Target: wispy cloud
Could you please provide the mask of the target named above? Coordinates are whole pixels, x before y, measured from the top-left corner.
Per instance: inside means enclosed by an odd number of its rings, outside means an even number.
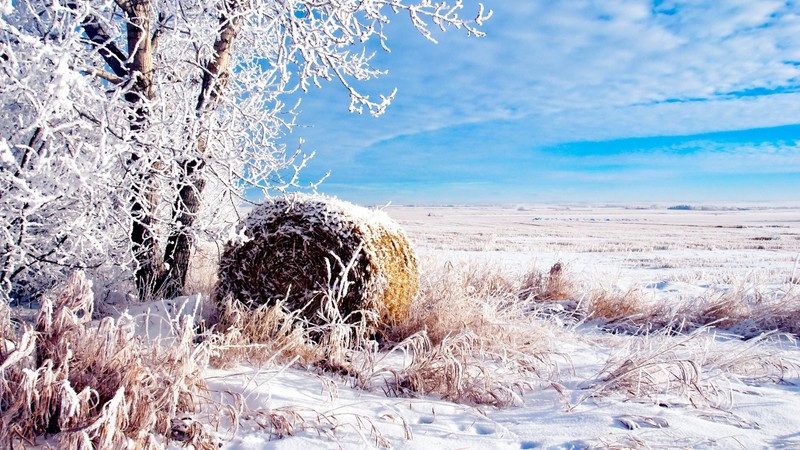
[[[383,118],[357,117],[345,113],[347,101],[342,90],[331,85],[310,93],[300,120],[315,127],[298,130],[319,153],[311,172],[333,169],[330,186],[335,193],[340,185],[379,186],[383,176],[386,182],[430,182],[440,176],[443,183],[458,179],[465,183],[475,180],[476,172],[497,172],[497,176],[482,178],[499,183],[503,172],[525,171],[547,177],[548,157],[540,148],[569,142],[597,142],[641,136],[672,136],[800,124],[800,12],[794,2],[762,0],[664,1],[621,0],[612,2],[593,0],[566,0],[547,2],[513,2],[497,0],[484,2],[496,12],[493,19],[486,23],[487,38],[471,40],[450,32],[438,38],[440,45],[432,46],[416,35],[404,17],[397,17],[388,31],[392,53],[376,55],[375,65],[390,69],[390,75],[364,86],[371,92],[387,92],[398,86],[398,98]],[[644,159],[663,161],[663,167],[685,171],[714,170],[732,173],[739,161],[752,161],[764,174],[772,163],[781,165],[781,171],[797,171],[790,144],[777,145],[766,138],[762,143],[713,151],[713,141],[691,156],[651,147]],[[600,175],[585,168],[585,177],[653,176],[653,171],[626,166]],[[595,153],[588,160],[601,161],[620,157]],[[576,171],[549,166],[549,170],[574,176]],[[780,155],[770,154],[771,145],[779,149]],[[468,11],[477,2],[466,1]]]

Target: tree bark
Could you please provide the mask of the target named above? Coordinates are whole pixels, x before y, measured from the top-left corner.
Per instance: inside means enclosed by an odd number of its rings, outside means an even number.
[[[153,185],[155,168],[153,162],[145,160],[144,167],[138,168],[133,187],[131,210],[133,221],[131,236],[133,253],[138,265],[135,275],[136,286],[141,300],[148,300],[155,297],[161,283],[163,265],[158,254],[157,241],[153,228],[155,224],[154,211],[159,200]],[[125,99],[131,105],[130,118],[130,129],[134,134],[147,128],[149,116],[149,102],[154,98],[153,75],[153,49],[151,39],[151,6],[149,0],[128,2],[126,11],[128,18],[127,30],[128,64],[128,74],[132,82],[129,91],[125,93]],[[133,152],[130,163],[135,164],[143,158],[137,152]]]
[[[90,15],[81,23],[90,45],[94,46],[107,65],[118,78],[131,80],[130,86],[124,97],[130,108],[128,112],[129,128],[134,135],[146,129],[149,117],[149,102],[154,98],[153,73],[153,53],[154,47],[151,36],[151,0],[120,1],[116,2],[125,13],[127,21],[126,25],[127,55],[117,46],[96,17]],[[141,152],[146,149],[138,149],[133,151],[128,163],[134,175],[130,209],[132,224],[130,236],[133,255],[137,263],[135,282],[140,299],[145,300],[153,298],[159,287],[163,269],[157,250],[157,242],[153,228],[155,224],[154,211],[158,200],[154,185],[154,162],[148,161]],[[67,7],[78,10],[77,2],[68,2]],[[141,163],[145,167],[134,167]]]
[[[185,293],[184,290],[192,251],[195,243],[191,229],[201,205],[201,195],[205,185],[205,179],[202,174],[203,161],[194,159],[185,164],[183,170],[184,181],[179,189],[178,196],[173,206],[173,224],[175,228],[168,238],[165,250],[164,260],[167,271],[162,282],[162,292],[167,297],[174,297]]]
[[[206,139],[202,137],[198,140],[197,149],[198,157],[184,161],[179,193],[173,205],[173,223],[175,227],[167,241],[164,260],[168,268],[163,281],[163,294],[169,297],[185,294],[185,283],[192,251],[195,245],[191,230],[201,206],[201,196],[206,184],[203,172],[204,163],[203,158],[206,152]],[[201,120],[213,120],[210,116],[218,106],[222,94],[228,82],[232,49],[236,35],[239,18],[235,15],[239,4],[233,0],[226,4],[226,12],[219,17],[219,30],[214,45],[214,54],[205,67],[201,89],[196,106],[196,113]]]

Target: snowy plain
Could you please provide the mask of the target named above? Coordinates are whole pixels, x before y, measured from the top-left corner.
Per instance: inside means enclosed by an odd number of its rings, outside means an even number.
[[[653,448],[800,448],[800,351],[794,336],[775,333],[748,341],[713,327],[698,333],[648,336],[611,333],[589,322],[556,328],[548,336],[559,367],[554,378],[516,398],[513,406],[501,408],[456,404],[432,397],[406,398],[387,395],[378,381],[368,390],[354,388],[348,377],[289,367],[239,367],[207,373],[208,392],[224,404],[230,393],[240,393],[250,411],[235,424],[223,423],[216,427],[225,449],[392,448],[412,449]],[[532,206],[504,207],[388,207],[385,211],[405,228],[424,264],[450,262],[497,267],[512,276],[537,268],[546,271],[555,262],[563,263],[571,280],[583,288],[637,292],[658,302],[682,301],[734,290],[797,298],[800,250],[800,205],[750,205],[733,207],[671,210],[661,205],[644,207]],[[651,357],[662,362],[651,376],[671,370],[670,361],[689,361],[703,387],[670,389],[668,378],[663,390],[638,395],[608,389],[608,368],[640,355],[645,363]],[[300,415],[311,426],[280,438],[268,433],[267,413],[282,410]],[[405,365],[404,355],[386,355],[386,366]]]

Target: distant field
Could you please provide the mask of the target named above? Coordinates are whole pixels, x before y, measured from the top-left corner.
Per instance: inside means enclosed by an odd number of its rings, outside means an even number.
[[[386,211],[403,225],[423,255],[460,259],[500,262],[506,270],[527,270],[532,264],[544,269],[558,261],[565,263],[570,273],[588,283],[617,284],[626,287],[646,287],[674,281],[705,287],[720,284],[751,283],[762,285],[780,284],[800,275],[797,261],[800,254],[800,207],[789,206],[718,210],[633,209],[617,207],[547,207],[389,207]]]

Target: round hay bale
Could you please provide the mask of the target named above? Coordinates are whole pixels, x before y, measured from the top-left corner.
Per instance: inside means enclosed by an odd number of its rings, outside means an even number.
[[[298,311],[312,323],[321,324],[332,319],[319,311],[327,299],[334,298],[342,317],[352,324],[362,319],[361,311],[373,312],[367,316],[370,327],[395,323],[406,316],[419,287],[419,276],[416,257],[401,227],[383,212],[363,208],[331,197],[296,194],[270,199],[252,211],[241,226],[245,239],[227,244],[220,261],[219,279],[215,293],[218,302],[229,296],[251,307],[283,301],[288,310]],[[346,275],[347,289],[332,293],[332,287],[341,286]]]

